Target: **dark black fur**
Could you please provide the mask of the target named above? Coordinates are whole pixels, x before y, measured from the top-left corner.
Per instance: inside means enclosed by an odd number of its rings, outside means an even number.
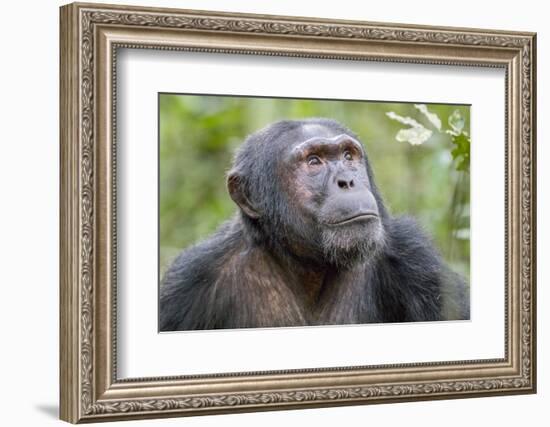
[[[351,258],[342,263],[327,259],[312,241],[311,231],[281,190],[282,183],[277,178],[279,161],[288,145],[300,140],[304,125],[316,124],[332,132],[354,134],[336,122],[324,119],[311,119],[306,121],[284,121],[276,123],[250,136],[237,153],[233,170],[238,172],[261,214],[260,218],[253,218],[240,211],[208,239],[182,252],[174,261],[163,278],[160,295],[160,331],[202,329],[295,326],[309,325],[450,320],[469,318],[469,294],[464,281],[444,264],[430,240],[410,217],[390,217],[375,186],[372,170],[367,160],[367,172],[378,207],[384,231],[384,242],[373,256]],[[307,249],[306,254],[288,250],[298,244]],[[306,287],[304,283],[320,283],[317,287]]]

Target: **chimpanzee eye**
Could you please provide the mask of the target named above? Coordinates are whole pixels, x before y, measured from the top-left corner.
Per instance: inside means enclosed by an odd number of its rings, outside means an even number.
[[[314,155],[310,155],[312,156],[308,156],[307,160],[307,164],[310,166],[320,165],[322,163],[319,157]]]
[[[350,151],[346,150],[343,154],[344,159],[348,161],[354,160],[353,159],[353,157]]]

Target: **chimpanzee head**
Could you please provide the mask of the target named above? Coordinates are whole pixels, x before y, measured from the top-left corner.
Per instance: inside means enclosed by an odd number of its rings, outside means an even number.
[[[291,255],[311,262],[345,266],[376,256],[384,244],[384,224],[387,218],[387,213],[374,182],[373,175],[364,148],[356,135],[334,120],[316,119],[277,122],[249,136],[236,155],[233,168],[228,175],[228,189],[232,198],[241,210],[243,221],[259,244],[268,244],[272,250],[284,251]]]

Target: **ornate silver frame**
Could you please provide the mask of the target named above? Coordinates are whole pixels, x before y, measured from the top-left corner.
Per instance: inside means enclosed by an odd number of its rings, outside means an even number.
[[[534,33],[417,26],[274,16],[236,14],[90,4],[73,4],[61,7],[60,133],[61,137],[60,348],[61,419],[74,423],[82,422],[296,408],[527,393],[536,392],[535,292],[536,266],[535,100],[536,38]],[[200,51],[232,54],[273,55],[337,59],[502,67],[506,72],[506,174],[504,178],[506,187],[506,326],[504,359],[366,367],[354,367],[166,378],[117,380],[115,327],[116,305],[115,159],[114,155],[116,54],[118,47]]]

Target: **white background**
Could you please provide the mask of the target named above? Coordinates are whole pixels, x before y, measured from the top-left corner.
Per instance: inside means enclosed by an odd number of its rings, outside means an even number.
[[[504,107],[504,69],[337,61],[318,61],[314,59],[221,55],[143,50],[124,50],[118,55],[117,136],[119,166],[117,243],[119,250],[117,265],[118,331],[118,374],[120,378],[167,376],[208,373],[276,370],[457,360],[490,359],[504,357]],[[157,92],[199,93],[282,96],[422,102],[451,102],[471,105],[472,162],[472,212],[471,321],[318,327],[157,333],[157,276],[157,204],[158,196],[157,175]],[[491,175],[484,173],[487,164],[493,164]],[[223,348],[223,357],[217,357],[216,348]],[[418,81],[430,81],[429,89]],[[339,82],[333,85],[325,85],[327,81]],[[377,143],[395,143],[391,139]]]
[[[36,426],[57,424],[58,381],[58,193],[58,6],[62,3],[55,1],[27,1],[3,4],[2,39],[0,148],[0,215],[1,285],[0,312],[2,328],[2,350],[0,357],[2,424]],[[339,408],[245,414],[169,420],[129,422],[123,425],[176,425],[201,426],[232,425],[246,426],[267,425],[361,425],[370,424],[426,426],[437,425],[455,426],[491,424],[500,426],[523,425],[547,425],[550,380],[547,367],[550,351],[550,339],[546,335],[550,320],[546,304],[550,301],[547,289],[550,267],[544,262],[550,251],[548,222],[543,219],[550,216],[550,197],[545,190],[550,179],[549,168],[541,167],[550,161],[548,144],[550,125],[539,119],[538,138],[539,170],[538,245],[539,249],[538,290],[539,311],[538,322],[539,393],[535,395],[499,397]],[[550,60],[544,53],[550,51],[547,12],[543,11],[544,3],[535,1],[486,3],[466,0],[449,4],[438,2],[360,2],[349,0],[322,3],[293,0],[279,0],[275,2],[206,0],[182,1],[133,1],[136,4],[261,13],[314,16],[334,18],[538,31],[539,118],[550,116],[550,102],[545,97],[549,91],[545,76],[550,75]]]

